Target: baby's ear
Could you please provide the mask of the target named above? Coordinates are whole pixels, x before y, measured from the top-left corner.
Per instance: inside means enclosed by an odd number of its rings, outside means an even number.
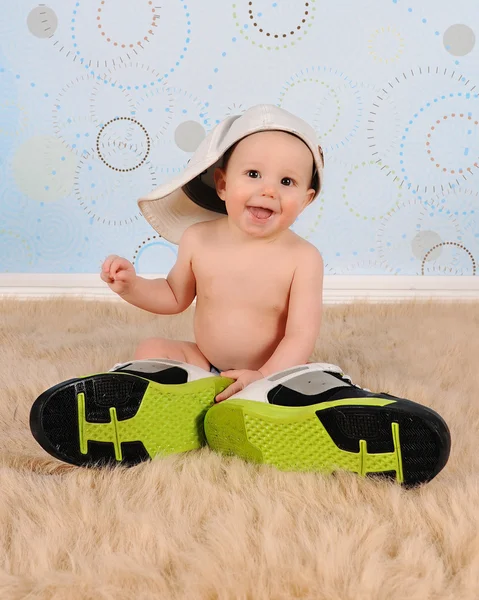
[[[316,190],[312,188],[310,188],[306,193],[306,197],[304,205],[304,208],[306,208],[313,200],[316,193]]]
[[[216,189],[216,192],[220,199],[225,200],[226,176],[224,169],[217,167],[215,170],[213,175]]]

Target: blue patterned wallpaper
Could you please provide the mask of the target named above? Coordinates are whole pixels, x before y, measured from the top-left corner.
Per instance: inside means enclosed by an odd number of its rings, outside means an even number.
[[[479,13],[476,0],[334,0],[185,1],[181,0],[51,0],[45,5],[17,0],[0,12],[0,273],[97,273],[106,254],[117,253],[132,259],[140,273],[168,273],[176,258],[177,247],[159,238],[139,213],[136,200],[184,167],[202,138],[221,119],[260,102],[277,104],[309,121],[318,133],[325,152],[325,183],[323,193],[298,219],[292,228],[321,249],[327,275],[474,275],[479,257],[479,76]]]

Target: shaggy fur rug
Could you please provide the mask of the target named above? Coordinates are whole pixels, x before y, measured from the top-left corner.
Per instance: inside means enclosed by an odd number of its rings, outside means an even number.
[[[361,386],[409,398],[436,409],[449,424],[452,437],[451,458],[443,471],[431,482],[414,490],[350,474],[286,473],[215,454],[209,448],[152,461],[130,469],[92,470],[65,465],[46,454],[31,436],[28,423],[30,406],[43,390],[64,379],[109,369],[114,363],[129,360],[139,339],[156,335],[192,341],[193,308],[178,316],[155,316],[125,304],[61,299],[29,301],[0,300],[1,401],[0,470],[0,599],[116,600],[165,599],[223,600],[249,599],[407,600],[446,599],[476,600],[479,596],[479,303],[447,304],[415,301],[402,304],[325,306],[322,332],[311,360],[337,364]]]

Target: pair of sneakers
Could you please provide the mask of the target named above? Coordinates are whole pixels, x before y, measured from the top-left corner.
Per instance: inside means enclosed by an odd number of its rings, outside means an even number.
[[[207,443],[213,450],[288,471],[316,471],[329,473],[342,469],[362,475],[377,475],[393,479],[404,486],[414,486],[429,481],[439,473],[447,462],[450,451],[450,432],[444,420],[433,410],[409,400],[359,387],[334,364],[312,363],[287,369],[255,382],[225,401],[215,404],[214,399],[234,380],[207,372],[196,366],[168,359],[149,359],[116,365],[111,371],[67,380],[43,392],[33,404],[30,415],[30,428],[35,439],[48,453],[65,462],[81,466],[123,465],[131,466],[159,455],[164,456],[197,449]]]

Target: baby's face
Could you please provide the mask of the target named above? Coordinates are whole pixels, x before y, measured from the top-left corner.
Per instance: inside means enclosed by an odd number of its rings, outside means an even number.
[[[240,141],[232,153],[226,169],[216,169],[214,177],[218,196],[225,201],[229,219],[244,232],[254,237],[268,238],[291,226],[297,217],[313,198],[315,191],[311,186],[313,167],[313,156],[306,144],[293,135],[279,131],[267,131],[253,134]]]

